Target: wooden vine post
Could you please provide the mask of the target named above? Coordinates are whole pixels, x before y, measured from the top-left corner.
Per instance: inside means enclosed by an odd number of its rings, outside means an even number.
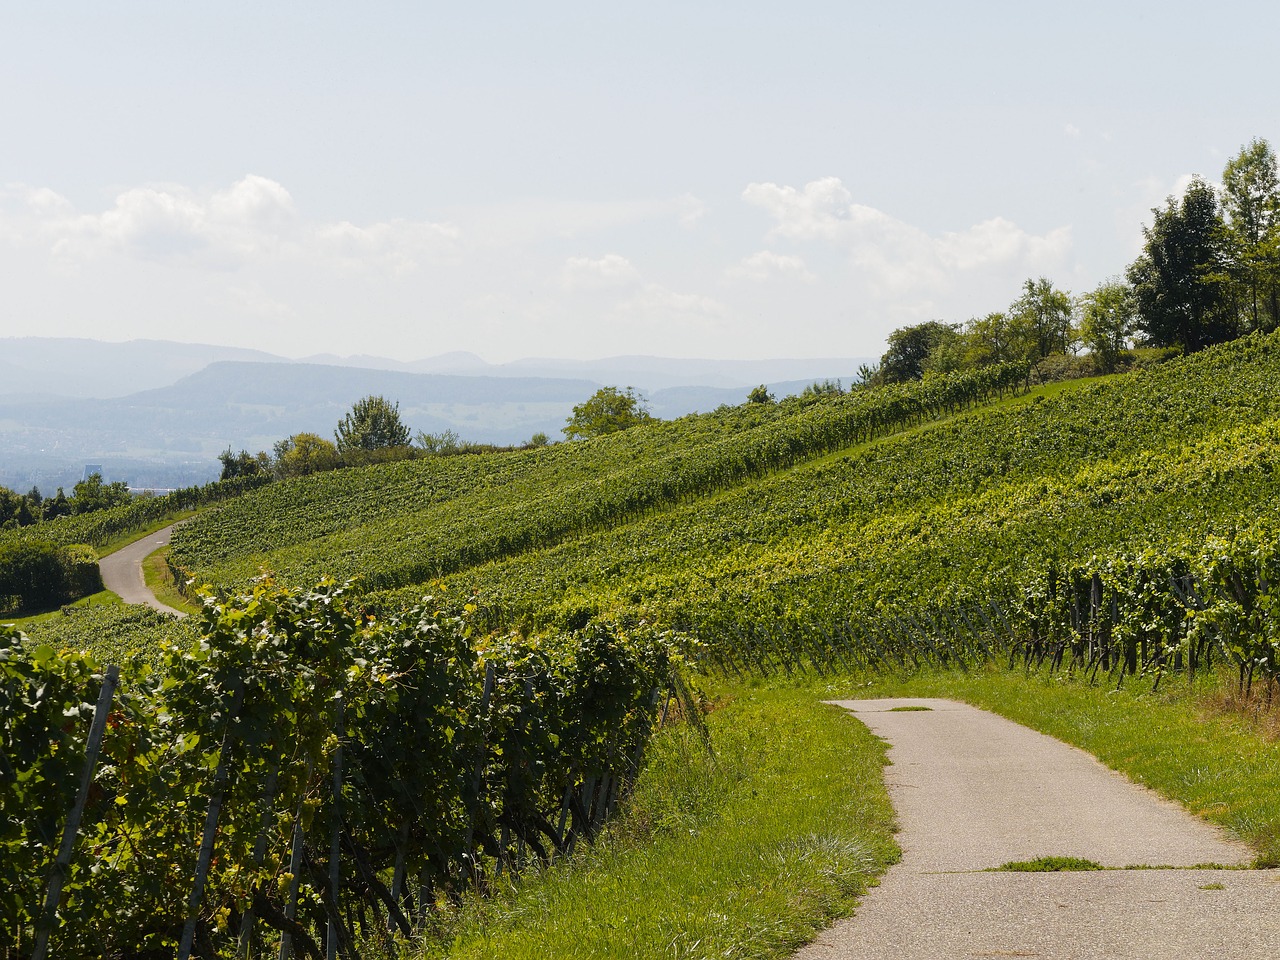
[[[244,693],[243,678],[236,678],[233,702],[220,748],[218,765],[206,818],[203,836],[197,864],[195,880],[188,904],[188,912],[178,952],[178,960],[189,960],[193,946],[195,930],[216,840],[218,822],[230,775],[230,757],[232,741],[232,729],[243,705]]]
[[[75,804],[65,826],[62,839],[48,885],[42,920],[37,930],[32,960],[43,960],[47,953],[50,934],[56,921],[62,890],[69,868],[97,762],[102,738],[119,679],[120,669],[118,665],[110,665],[107,669],[95,709],[86,747],[85,764],[81,776]]]
[[[343,755],[342,741],[345,736],[344,711],[344,702],[340,691],[337,699],[335,727],[337,742],[333,760],[332,793],[333,822],[330,847],[329,882],[332,899],[332,910],[328,919],[326,942],[327,960],[337,960],[340,931],[339,902],[340,864],[342,821],[342,811],[341,806],[343,773],[342,769]]]

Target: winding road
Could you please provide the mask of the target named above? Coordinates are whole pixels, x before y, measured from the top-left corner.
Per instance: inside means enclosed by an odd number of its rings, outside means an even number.
[[[1252,861],[1252,850],[1073,747],[978,708],[938,698],[836,701],[891,745],[886,779],[898,817],[903,858],[864,899],[855,917],[832,926],[793,960],[940,960],[981,957],[1033,957],[1054,960],[1106,958],[1259,960],[1280,956],[1280,870],[1199,868],[1206,864],[1240,868]],[[1050,873],[986,872],[1003,864],[1048,856],[1078,857],[1118,870]]]
[[[182,617],[187,615],[160,602],[146,585],[142,570],[143,560],[152,553],[169,544],[174,525],[170,525],[116,551],[100,560],[99,565],[104,586],[119,596],[123,602],[130,604],[144,604],[163,612]]]

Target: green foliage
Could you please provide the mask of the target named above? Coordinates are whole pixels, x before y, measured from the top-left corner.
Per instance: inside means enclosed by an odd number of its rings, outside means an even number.
[[[1136,328],[1137,312],[1132,290],[1120,280],[1108,280],[1081,298],[1081,340],[1095,359],[1099,372],[1108,373],[1115,371],[1122,354],[1129,345],[1129,339]]]
[[[337,447],[331,442],[314,433],[302,432],[275,443],[272,470],[277,478],[304,476],[335,469],[340,466],[341,460]]]
[[[426,455],[447,455],[457,452],[462,444],[461,436],[453,429],[446,429],[437,434],[433,434],[420,431],[415,439],[417,445]]]
[[[1280,321],[1280,185],[1276,155],[1267,141],[1255,138],[1227,163],[1223,173],[1222,207],[1225,224],[1225,254],[1227,273],[1238,292],[1242,328],[1248,330],[1273,330]]]
[[[664,726],[646,753],[645,769],[609,833],[594,849],[522,882],[492,900],[469,900],[440,935],[425,939],[425,957],[473,958],[620,957],[654,960],[676,956],[786,958],[835,918],[847,915],[872,881],[898,855],[892,841],[892,812],[883,784],[884,745],[848,715],[819,702],[815,690],[785,691],[742,687],[719,688],[715,708],[706,718],[711,747],[686,724]]]
[[[296,948],[312,954],[331,916],[386,910],[402,933],[409,934],[407,916],[532,857],[544,860],[595,831],[618,790],[594,788],[635,776],[634,762],[678,653],[671,638],[643,628],[624,630],[596,624],[577,633],[531,639],[509,636],[475,642],[466,614],[426,600],[390,618],[368,618],[349,601],[347,587],[330,582],[287,591],[262,580],[243,596],[207,597],[197,646],[166,646],[157,669],[127,668],[110,720],[63,899],[54,947],[60,957],[172,952],[182,928],[207,808],[218,799],[217,847],[196,924],[205,955],[233,956],[243,916],[251,905],[259,918],[259,946],[278,936],[295,877],[288,870],[295,826],[304,853],[294,934]],[[89,717],[101,678],[95,660],[34,645],[5,629],[0,636],[0,743],[8,765],[0,781],[0,877],[7,920],[0,947],[8,951],[27,941],[84,754]],[[415,881],[394,899],[380,879],[398,867]],[[333,829],[342,831],[340,886],[329,883]],[[347,952],[355,931],[340,923]],[[568,824],[554,822],[564,808]]]
[[[631,387],[621,390],[610,385],[601,388],[587,400],[575,406],[562,431],[568,439],[599,437],[650,422],[654,419],[647,410],[645,398]]]
[[[1153,225],[1143,230],[1145,241],[1143,254],[1127,269],[1127,277],[1134,290],[1139,328],[1149,343],[1156,346],[1178,346],[1189,352],[1230,339],[1237,334],[1236,320],[1220,278],[1224,275],[1223,223],[1214,189],[1198,178],[1190,183],[1180,201],[1170,196],[1164,209],[1153,209]]]
[[[821,381],[816,381],[806,386],[800,395],[805,398],[815,398],[829,396],[841,396],[844,392],[843,387],[839,380],[826,379]]]
[[[326,574],[360,578],[370,590],[414,584],[528,550],[550,547],[563,540],[689,503],[805,461],[959,410],[1018,387],[1026,375],[1022,367],[992,367],[985,370],[875,391],[741,406],[599,438],[590,444],[565,444],[486,457],[431,458],[370,470],[340,472],[301,479],[263,490],[258,496],[202,514],[176,531],[171,554],[178,582],[248,582],[264,564],[292,582],[306,582]]]
[[[236,455],[229,446],[219,457],[222,467],[220,480],[230,480],[242,477],[256,476],[266,474],[270,468],[270,459],[265,452],[261,452],[255,456],[243,449]]]
[[[1280,347],[1275,338],[1252,338],[1131,376],[1078,385],[1049,399],[1006,404],[776,474],[749,478],[655,512],[618,519],[587,532],[462,568],[449,579],[483,593],[485,623],[568,624],[583,610],[642,616],[694,633],[704,641],[704,658],[728,671],[774,672],[804,665],[888,665],[934,659],[968,661],[1008,653],[1011,640],[1002,620],[1021,610],[1017,636],[1064,646],[1065,661],[1103,668],[1089,657],[1089,627],[1071,619],[1082,594],[1058,587],[1046,607],[1050,562],[1057,580],[1082,589],[1092,576],[1094,556],[1122,572],[1150,548],[1156,583],[1161,557],[1196,556],[1210,537],[1228,535],[1245,520],[1279,515],[1280,401],[1272,386],[1280,372]],[[1175,668],[1186,627],[1180,614],[1168,627],[1171,647],[1149,642],[1136,661],[1154,674]],[[1118,610],[1142,611],[1144,586],[1116,575]],[[878,394],[873,389],[809,408],[831,412]],[[1128,651],[1108,647],[1105,671],[1121,677]],[[1186,609],[1169,589],[1158,598],[1167,611]],[[792,436],[812,429],[804,418],[784,421]],[[740,433],[733,449],[750,450],[751,433]]]
[[[199,639],[199,623],[195,618],[179,619],[142,605],[96,604],[88,606],[65,607],[60,611],[25,628],[31,642],[61,651],[83,651],[100,663],[132,663],[154,667],[162,662],[164,649],[169,646],[189,647]]]
[[[268,484],[272,478],[264,476],[251,476],[177,490],[165,495],[133,497],[118,506],[93,512],[59,516],[18,530],[0,530],[0,545],[27,540],[63,546],[85,544],[100,548],[119,538],[200,506],[216,503]],[[44,503],[53,503],[55,498],[49,498]]]
[[[73,510],[77,514],[89,513],[120,506],[128,503],[131,497],[127,484],[122,481],[117,481],[109,484],[105,483],[100,473],[94,473],[74,486]]]
[[[765,384],[761,384],[750,391],[747,398],[749,403],[772,403],[775,399]]]
[[[1074,305],[1069,294],[1056,289],[1048,279],[1042,277],[1036,280],[1029,279],[1024,282],[1023,293],[1009,308],[1008,319],[1011,330],[1019,332],[1023,353],[1020,359],[1037,361],[1056,353],[1068,353],[1074,344]]]
[[[0,612],[33,612],[51,609],[59,605],[101,590],[102,584],[96,554],[91,547],[84,545],[61,547],[45,542],[30,540],[17,540],[0,544]]]
[[[341,455],[347,456],[357,451],[375,451],[409,446],[411,431],[400,419],[398,402],[393,404],[382,396],[369,395],[357,401],[339,423],[335,432],[336,448]]]
[[[957,333],[957,326],[936,321],[922,323],[897,329],[888,336],[886,353],[880,359],[879,370],[880,382],[892,384],[918,380],[924,376],[930,356],[946,341],[953,339]]]

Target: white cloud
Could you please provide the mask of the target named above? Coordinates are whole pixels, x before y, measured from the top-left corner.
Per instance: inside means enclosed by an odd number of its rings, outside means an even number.
[[[808,183],[801,192],[790,186],[781,187],[772,183],[752,183],[744,190],[743,197],[748,203],[761,207],[771,214],[777,222],[773,232],[779,236],[800,240],[821,238],[836,239],[842,235],[852,226],[854,213],[866,209],[853,206],[851,195],[838,178],[829,177]]]
[[[802,190],[770,183],[751,183],[742,194],[745,201],[766,210],[776,222],[769,235],[795,241],[826,241],[848,251],[849,261],[865,275],[866,282],[883,296],[894,292],[918,294],[921,286],[941,290],[968,272],[1012,266],[1024,271],[1043,271],[1063,262],[1072,248],[1071,228],[1061,227],[1039,236],[1029,233],[1008,220],[997,216],[964,230],[934,235],[868,206],[853,203],[852,196],[838,178],[829,177],[806,184]]]
[[[339,270],[371,269],[401,273],[417,268],[423,261],[450,253],[460,234],[456,227],[446,223],[396,220],[359,226],[349,222],[307,223],[300,216],[287,189],[274,180],[250,174],[222,190],[200,193],[179,185],[153,185],[131,188],[119,194],[110,208],[98,213],[79,213],[68,200],[45,188],[8,187],[0,204],[0,238],[26,243],[37,237],[57,256],[74,260],[117,256],[156,261],[196,259],[215,269],[235,269],[254,261],[323,262]]]
[[[1080,137],[1082,133],[1081,129],[1072,123],[1066,123],[1063,128],[1063,132],[1067,137],[1075,139]]]
[[[574,257],[567,259],[562,270],[561,280],[563,288],[570,291],[623,285],[631,283],[639,278],[639,272],[626,257],[616,254],[608,254],[600,258]]]
[[[792,255],[778,254],[768,250],[763,250],[742,259],[737,265],[728,269],[727,274],[732,278],[744,279],[761,282],[777,278],[794,279],[812,283],[816,277],[806,266],[802,258]]]

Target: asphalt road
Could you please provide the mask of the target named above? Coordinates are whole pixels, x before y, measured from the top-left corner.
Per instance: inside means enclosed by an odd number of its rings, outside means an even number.
[[[186,617],[184,613],[161,603],[145,585],[142,570],[142,561],[153,552],[169,544],[173,526],[169,525],[101,559],[99,563],[104,586],[119,596],[123,602],[131,604],[145,604],[155,609],[181,617]]]
[[[1104,766],[1088,754],[985,711],[944,699],[837,701],[891,745],[886,781],[898,816],[903,859],[864,900],[855,917],[837,924],[795,955],[796,960],[942,960],[974,957],[1103,958],[1260,960],[1280,956],[1280,871],[1182,869],[1208,864],[1239,867],[1253,859],[1249,848]],[[1061,873],[981,872],[990,867],[1048,856],[1076,856],[1110,867],[1142,866],[1156,869]],[[926,706],[928,711],[894,711],[902,706]]]

